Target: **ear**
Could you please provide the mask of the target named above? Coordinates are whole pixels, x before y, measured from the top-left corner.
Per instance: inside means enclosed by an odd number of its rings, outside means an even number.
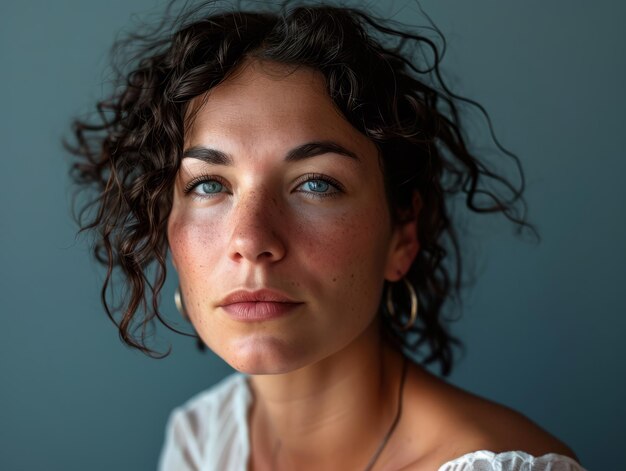
[[[407,220],[398,224],[394,227],[389,247],[389,251],[385,271],[385,279],[392,282],[399,281],[405,276],[419,251],[418,226],[417,221],[422,205],[422,200],[420,194],[416,191],[413,196],[413,210]]]

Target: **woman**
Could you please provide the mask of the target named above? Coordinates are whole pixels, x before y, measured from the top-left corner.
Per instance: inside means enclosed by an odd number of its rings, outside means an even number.
[[[438,362],[445,377],[452,370],[452,338],[442,317],[442,304],[460,285],[460,261],[448,204],[450,196],[465,192],[467,207],[476,212],[501,212],[520,227],[531,228],[521,214],[521,192],[468,151],[458,115],[458,100],[440,79],[438,50],[429,38],[395,30],[357,9],[320,6],[283,6],[279,13],[197,10],[178,20],[167,37],[137,36],[128,43],[137,53],[126,80],[111,98],[100,103],[101,123],[76,122],[75,177],[82,186],[99,188],[91,220],[81,222],[83,229],[95,229],[99,235],[96,256],[109,267],[102,298],[125,343],[154,355],[145,344],[145,327],[161,317],[158,302],[169,251],[179,280],[178,307],[196,329],[200,347],[206,345],[239,372],[175,409],[168,423],[159,469],[254,470],[582,470],[570,448],[518,413],[455,387],[427,371],[422,365]],[[107,294],[116,269],[128,281],[118,321]],[[373,37],[383,33],[400,44],[385,47]],[[500,184],[501,193],[486,190],[484,180]],[[426,46],[434,57],[410,54]],[[457,264],[453,272],[446,258],[450,249]],[[142,337],[132,335],[138,317]]]

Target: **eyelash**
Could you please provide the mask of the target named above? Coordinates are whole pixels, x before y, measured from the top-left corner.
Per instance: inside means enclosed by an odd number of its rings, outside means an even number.
[[[328,193],[322,193],[298,191],[310,197],[322,199],[327,198],[336,197],[343,193],[345,189],[341,183],[334,179],[328,176],[322,174],[314,173],[310,173],[302,176],[297,182],[297,188],[308,181],[321,181],[325,182],[334,187],[335,191]]]
[[[305,194],[309,197],[323,199],[325,198],[336,197],[345,191],[344,186],[336,180],[326,175],[315,173],[310,173],[304,175],[297,180],[297,188],[308,181],[322,181],[331,185],[336,191],[329,193],[320,193],[304,191],[298,191],[301,193]],[[212,195],[198,195],[192,193],[195,188],[202,183],[213,181],[220,183],[225,189],[227,186],[225,180],[218,176],[214,175],[200,175],[186,184],[183,190],[185,195],[190,195],[195,198],[202,199],[213,198],[221,193],[216,193]]]
[[[225,180],[218,176],[205,174],[206,175],[201,175],[195,178],[186,184],[183,191],[185,195],[189,195],[196,187],[202,183],[210,182],[211,181],[215,181],[219,183],[227,189],[227,186]],[[194,197],[200,199],[211,198],[218,195],[220,193],[216,193],[212,195],[200,195],[190,194]]]

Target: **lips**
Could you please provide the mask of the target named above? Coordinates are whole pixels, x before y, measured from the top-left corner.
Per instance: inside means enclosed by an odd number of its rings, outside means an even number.
[[[295,300],[280,292],[265,289],[256,291],[237,291],[230,294],[221,301],[219,305],[230,317],[236,320],[247,322],[262,321],[284,316],[292,312],[304,303]]]
[[[219,303],[219,306],[224,306],[239,303],[262,302],[285,303],[298,303],[298,301],[294,300],[283,294],[277,291],[262,289],[264,290],[252,291],[246,291],[242,290],[231,293]]]

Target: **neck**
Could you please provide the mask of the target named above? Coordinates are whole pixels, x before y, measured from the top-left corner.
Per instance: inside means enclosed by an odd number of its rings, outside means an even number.
[[[259,375],[249,378],[254,400],[249,416],[253,462],[264,463],[257,468],[284,469],[364,469],[378,449],[395,418],[398,406],[398,392],[402,367],[401,355],[381,339],[377,324],[373,323],[364,333],[349,346],[325,359],[289,373],[276,375]]]

